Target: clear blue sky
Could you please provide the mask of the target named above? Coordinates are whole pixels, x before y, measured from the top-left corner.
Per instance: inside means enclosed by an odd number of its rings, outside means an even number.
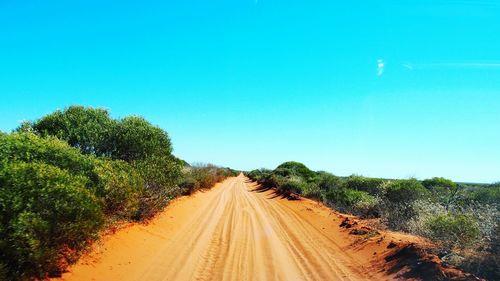
[[[175,154],[189,162],[211,162],[240,169],[271,168],[286,160],[298,160],[316,170],[326,170],[339,175],[359,174],[394,178],[443,176],[460,181],[492,182],[500,180],[500,20],[500,3],[492,0],[336,1],[229,0],[201,1],[108,1],[84,0],[63,1],[1,0],[0,5],[0,130],[9,131],[17,126],[20,120],[37,118],[56,109],[75,104],[109,108],[115,118],[132,114],[141,115],[168,131],[173,141]]]

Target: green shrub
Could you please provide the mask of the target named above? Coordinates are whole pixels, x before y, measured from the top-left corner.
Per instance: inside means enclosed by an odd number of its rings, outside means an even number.
[[[163,209],[168,203],[172,199],[180,193],[180,191],[177,185],[181,175],[181,168],[177,160],[172,155],[154,155],[145,159],[132,162],[132,166],[136,169],[140,175],[144,179],[145,185],[144,190],[140,199],[139,210],[137,214],[138,219],[150,218],[155,214]]]
[[[32,127],[34,132],[38,133],[42,136],[55,136],[62,140],[66,141],[72,146],[80,149],[85,154],[106,155],[110,154],[106,150],[106,143],[110,138],[115,123],[110,117],[107,110],[103,109],[79,106],[71,106],[62,111],[59,110],[43,117],[33,123]],[[19,130],[25,131],[28,129],[25,123]]]
[[[339,204],[348,207],[352,206],[356,203],[369,195],[367,192],[361,191],[345,188],[340,188],[342,189],[333,190],[329,192],[326,194],[326,198],[330,201],[335,204]]]
[[[265,178],[271,175],[272,171],[267,169],[255,169],[257,170],[253,170],[245,174],[251,179],[258,182],[262,182]]]
[[[345,178],[344,185],[346,188],[355,190],[368,192],[369,194],[374,195],[378,195],[382,193],[382,184],[384,180],[376,178],[369,178],[355,175],[351,175],[351,176],[346,179]]]
[[[272,173],[262,179],[260,183],[264,186],[262,187],[271,188],[278,187],[287,181],[287,178]]]
[[[160,128],[152,125],[142,117],[126,117],[120,120],[111,119],[106,110],[79,106],[72,106],[62,111],[57,111],[42,118],[32,124],[33,131],[43,136],[55,136],[68,142],[71,146],[78,148],[81,152],[98,156],[108,156],[114,159],[128,161],[134,168],[139,170],[140,175],[145,181],[145,192],[141,193],[146,197],[141,199],[140,218],[145,214],[151,215],[162,208],[177,191],[176,186],[180,172],[181,162],[171,154],[172,150],[171,142],[167,133]],[[93,186],[99,186],[97,176],[94,172],[93,166],[90,162],[88,167],[83,169],[91,174],[84,174],[93,180]],[[59,158],[51,162],[46,161],[47,155],[50,157],[53,153],[49,152],[39,160],[59,166],[64,165]],[[73,152],[79,159],[86,159],[75,151]],[[29,126],[25,125],[20,131],[29,131]],[[91,162],[91,158],[85,158]],[[79,166],[81,161],[77,161]]]
[[[138,160],[143,160],[155,156],[160,156],[171,155],[172,151],[172,147],[170,139],[167,133],[159,127],[154,126],[143,118],[141,117],[132,116],[118,120],[114,128],[111,138],[108,142],[108,150],[114,159],[124,160],[130,162]]]
[[[236,176],[236,172],[230,169],[218,167],[214,165],[210,164],[205,165],[203,164],[199,164],[187,167],[183,170],[183,175],[179,183],[179,188],[181,189],[181,193],[186,195],[190,194],[199,189],[205,189],[213,187],[216,183],[221,181],[228,177],[232,176]]]
[[[69,171],[70,173],[87,177],[90,181],[87,182],[87,187],[94,188],[98,182],[98,177],[94,169],[94,158],[81,154],[79,150],[71,147],[65,142],[53,137],[40,137],[32,133],[14,133],[0,136],[0,160],[8,162],[16,161],[31,162],[39,162],[49,164]]]
[[[340,180],[338,177],[326,172],[318,172],[315,177],[314,183],[315,182],[321,191],[327,191],[340,188],[341,184]]]
[[[39,163],[3,162],[0,166],[0,219],[1,223],[0,264],[6,265],[8,278],[12,280],[29,278],[33,276],[43,278],[46,272],[53,273],[59,271],[58,265],[64,246],[76,250],[81,249],[88,240],[93,237],[102,225],[103,217],[99,204],[94,196],[85,186],[86,178],[79,176],[73,176],[66,171],[51,165]]]
[[[295,177],[287,179],[283,182],[278,185],[278,190],[285,195],[288,195],[292,193],[300,195],[302,195],[304,189],[305,191],[307,184],[300,179],[302,178]]]
[[[212,165],[201,165],[201,164],[192,168],[191,173],[192,176],[195,180],[196,181],[199,188],[204,189],[211,188],[215,183],[219,181],[219,179],[217,175],[217,167],[216,167]]]
[[[193,193],[195,191],[199,189],[199,184],[194,178],[187,175],[186,175],[182,177],[180,182],[179,183],[179,187],[181,191],[181,194],[185,195],[189,195]]]
[[[317,185],[313,184],[309,184],[302,187],[302,196],[322,201],[324,200],[324,193]]]
[[[144,185],[142,180],[136,171],[125,162],[121,161],[100,160],[92,156],[84,155],[77,149],[71,147],[65,142],[53,137],[40,137],[32,133],[12,133],[12,134],[0,136],[0,159],[6,162],[13,162],[17,161],[45,163],[59,168],[65,170],[74,175],[83,176],[88,179],[86,183],[87,188],[93,192],[99,197],[105,199],[105,209],[107,213],[122,216],[131,216],[137,210],[138,198],[141,194]]]
[[[471,200],[486,204],[497,204],[498,207],[500,207],[500,186],[498,185],[489,185],[491,186],[478,187],[471,191],[465,196],[467,196],[466,200]]]
[[[426,194],[426,190],[423,186],[418,180],[414,179],[407,180],[396,180],[390,182],[384,186],[385,190],[385,199],[390,202],[395,203],[407,203],[412,202],[420,198]]]
[[[99,186],[96,191],[96,195],[105,199],[105,210],[106,214],[120,217],[129,218],[136,216],[139,208],[140,197],[142,196],[144,187],[144,181],[137,171],[124,161],[116,160],[107,160],[97,159],[95,162],[95,169],[99,179]]]
[[[470,245],[478,239],[480,233],[478,224],[471,215],[447,213],[445,214],[440,214],[430,218],[426,221],[425,226],[429,231],[432,239],[440,241],[449,248],[456,247],[462,248]]]
[[[331,190],[324,195],[327,205],[339,210],[339,211],[351,213],[357,215],[364,217],[373,217],[378,214],[379,200],[375,197],[364,191],[360,191],[351,189],[344,188],[340,188]]]
[[[380,213],[380,199],[377,197],[369,195],[361,197],[361,200],[357,201],[352,208],[351,212],[359,216],[366,218],[374,218],[379,217]]]
[[[298,162],[290,161],[289,162],[285,162],[279,165],[274,171],[275,174],[279,175],[284,177],[297,176],[301,177],[303,180],[308,181],[312,180],[315,176],[315,172],[312,171],[303,164]]]
[[[71,106],[62,111],[57,111],[51,114],[45,116],[29,125],[24,124],[18,131],[32,131],[42,136],[53,136],[66,141],[72,146],[79,149],[84,153],[99,156],[110,156],[115,159],[124,160],[128,162],[139,160],[143,160],[153,156],[171,155],[172,149],[170,138],[166,132],[160,128],[153,125],[141,117],[132,116],[117,120],[111,118],[106,110],[97,108],[78,106]]]
[[[395,230],[409,231],[412,220],[418,216],[418,212],[416,207],[415,202],[425,196],[427,191],[419,181],[415,179],[411,179],[407,180],[395,180],[384,183],[382,187],[384,191],[381,207],[381,215],[385,223],[391,228]]]
[[[457,187],[457,184],[451,180],[440,177],[433,177],[435,178],[427,179],[422,181],[422,185],[428,189],[431,189],[439,187],[443,188],[454,189]]]

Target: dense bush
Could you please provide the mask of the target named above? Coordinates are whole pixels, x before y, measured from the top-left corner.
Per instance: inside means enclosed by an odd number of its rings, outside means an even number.
[[[253,180],[260,182],[264,180],[267,176],[271,175],[272,171],[273,170],[263,169],[255,169],[257,170],[253,170],[245,174]]]
[[[305,197],[313,199],[319,201],[324,201],[325,199],[324,191],[320,189],[319,185],[313,184],[306,185],[308,184],[305,185],[300,188],[302,188],[301,195]]]
[[[378,215],[378,199],[367,192],[346,188],[341,188],[332,190],[326,193],[325,198],[327,204],[341,211],[351,213],[365,217],[372,217]]]
[[[14,161],[35,162],[39,162],[49,164],[71,172],[73,174],[84,176],[88,178],[87,187],[91,188],[95,188],[98,182],[98,176],[95,172],[93,158],[85,155],[82,155],[79,150],[71,147],[65,142],[61,141],[54,137],[47,137],[43,138],[31,133],[13,133],[6,135],[0,135],[0,160],[8,162]]]
[[[320,190],[325,191],[329,191],[335,189],[340,188],[341,184],[341,182],[340,178],[333,175],[329,173],[320,171],[322,172],[317,172],[317,174],[314,181]]]
[[[418,216],[418,212],[415,206],[415,202],[423,197],[426,191],[424,187],[416,179],[411,179],[409,180],[397,180],[388,182],[384,187],[385,191],[382,201],[381,215],[384,222],[391,228],[396,230],[409,231],[411,222],[411,220]]]
[[[107,198],[107,211],[115,212],[116,214],[129,216],[134,212],[137,218],[144,218],[149,217],[164,207],[178,192],[177,184],[180,176],[181,162],[171,154],[172,150],[171,142],[167,133],[160,128],[152,125],[142,117],[131,116],[120,119],[112,119],[106,110],[79,106],[71,106],[62,111],[57,111],[29,124],[24,124],[18,131],[31,131],[42,136],[52,136],[66,141],[72,146],[79,149],[83,153],[95,156],[105,156],[115,160],[123,160],[129,163],[137,172],[131,173],[130,177],[125,179],[125,169],[131,170],[124,164],[100,164],[100,170],[105,173],[103,180],[116,184],[119,179],[124,180],[125,184],[117,187],[122,190],[125,186],[130,190],[110,193],[105,196],[99,192],[99,194]],[[89,162],[88,175],[94,182],[94,186],[102,187],[108,183],[101,184],[92,163],[93,158],[87,158]],[[130,194],[129,203],[119,203],[110,201],[113,196],[117,199]],[[82,159],[86,158],[74,150],[75,157]],[[53,164],[60,166],[60,159],[54,159]],[[117,168],[117,174],[113,174],[109,168]],[[141,198],[136,198],[135,194],[140,194]],[[143,188],[138,187],[143,181]],[[103,165],[107,165],[107,169],[103,169]]]
[[[181,168],[178,161],[170,155],[155,155],[145,159],[132,162],[132,166],[137,169],[138,172],[145,181],[143,196],[141,197],[138,218],[149,218],[162,209],[174,197],[178,195],[179,191],[177,184],[181,175]]]
[[[312,180],[315,176],[315,172],[312,171],[303,164],[298,162],[290,161],[289,162],[285,162],[279,165],[274,171],[275,174],[280,175],[285,177],[296,176],[300,177],[306,181],[308,181]]]
[[[481,187],[473,188],[475,189],[470,190],[468,195],[465,200],[480,202],[486,204],[498,204],[498,207],[500,207],[500,186],[497,184],[493,184],[493,185]]]
[[[326,198],[331,202],[336,205],[347,207],[353,206],[356,203],[368,197],[369,195],[367,192],[361,191],[345,188],[340,188],[342,189],[333,190],[327,193],[326,194]]]
[[[428,189],[438,188],[438,187],[451,189],[455,189],[457,186],[457,184],[451,180],[440,177],[433,177],[435,178],[427,179],[422,181],[422,185]]]
[[[378,195],[383,192],[382,191],[382,185],[385,181],[382,179],[374,178],[370,178],[354,175],[353,175],[344,180],[344,185],[346,188],[355,190],[364,191],[372,195]]]
[[[110,139],[115,123],[110,117],[107,110],[96,108],[77,106],[71,106],[63,111],[59,110],[55,112],[45,116],[32,124],[32,130],[43,136],[55,136],[62,140],[66,141],[72,146],[80,149],[83,153],[101,155],[107,155],[110,153],[106,149],[106,142]],[[27,123],[19,129],[27,131]]]
[[[125,162],[121,161],[114,161],[107,159],[98,159],[92,156],[81,154],[79,150],[71,147],[65,142],[53,137],[40,137],[32,133],[12,133],[12,134],[0,136],[0,159],[6,162],[20,161],[29,162],[38,162],[52,165],[67,171],[73,175],[82,176],[86,178],[85,186],[99,198],[103,199],[104,208],[107,214],[129,217],[134,216],[138,206],[138,197],[142,194],[142,190],[144,186],[143,181],[138,172]]]
[[[444,214],[440,214],[427,219],[424,226],[430,231],[429,236],[435,240],[445,244],[448,248],[459,247],[466,247],[476,242],[480,234],[479,227],[476,220],[470,215],[448,213]]]
[[[395,180],[390,182],[384,186],[384,192],[385,200],[389,202],[396,203],[409,203],[419,199],[423,197],[426,193],[426,191],[422,184],[416,179],[409,179],[407,180]]]
[[[170,139],[167,133],[160,128],[152,125],[142,117],[131,116],[115,121],[114,129],[110,137],[105,146],[108,153],[115,159],[121,159],[129,162],[133,161],[142,160],[155,156],[171,155],[172,151],[172,147]]]
[[[228,177],[237,175],[237,172],[228,168],[223,168],[210,164],[199,164],[183,168],[183,176],[182,176],[179,184],[182,194],[188,195],[199,189],[205,189],[213,187],[217,183]]]
[[[106,214],[126,218],[130,218],[137,217],[140,205],[140,201],[144,191],[144,183],[143,179],[135,169],[126,162],[117,160],[113,161],[101,159],[95,159],[95,170],[99,179],[99,185],[96,191],[96,195],[105,199],[105,210]]]
[[[62,250],[67,247],[73,250],[81,249],[89,239],[93,237],[102,225],[103,218],[99,204],[95,197],[85,186],[86,179],[81,176],[73,176],[69,172],[51,165],[40,163],[10,162],[3,162],[0,166],[0,219],[1,223],[0,234],[0,264],[4,264],[7,277],[12,280],[34,277],[42,278],[47,273],[53,273],[59,270],[58,265],[64,257]]]
[[[292,193],[301,195],[306,188],[307,187],[307,183],[302,180],[302,178],[296,176],[292,176],[279,184],[278,188],[281,193],[286,196],[290,195]]]

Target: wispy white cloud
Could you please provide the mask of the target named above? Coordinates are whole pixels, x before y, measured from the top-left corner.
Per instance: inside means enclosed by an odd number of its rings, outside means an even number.
[[[407,63],[404,63],[400,65],[402,65],[402,66],[411,71],[412,70],[414,70],[414,66],[411,64]]]
[[[378,59],[377,62],[377,76],[382,76],[384,72],[385,64],[383,60],[384,59]]]

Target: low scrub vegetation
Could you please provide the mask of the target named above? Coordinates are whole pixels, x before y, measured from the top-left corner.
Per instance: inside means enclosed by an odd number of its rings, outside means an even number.
[[[217,183],[228,177],[237,175],[237,171],[233,170],[229,168],[221,168],[211,164],[196,164],[192,166],[185,166],[183,170],[183,175],[182,179],[179,183],[180,190],[183,195],[189,195],[197,190],[202,189],[207,189],[213,187]]]
[[[139,117],[134,116],[121,119],[112,119],[106,110],[73,106],[61,111],[57,111],[33,122],[24,122],[14,133],[0,133],[0,280],[21,280],[42,279],[59,274],[70,263],[75,261],[82,249],[98,237],[100,231],[114,221],[148,219],[164,208],[171,199],[181,194],[189,194],[200,188],[209,188],[217,182],[237,173],[232,170],[211,165],[197,165],[192,167],[172,154],[172,148],[168,133]]]
[[[436,254],[440,255],[444,261],[460,267],[481,277],[493,280],[500,280],[500,273],[498,269],[500,246],[499,242],[500,218],[500,184],[483,185],[459,184],[447,179],[437,177],[420,181],[416,179],[405,179],[395,180],[365,177],[357,175],[346,177],[339,177],[326,172],[313,172],[300,162],[285,162],[274,170],[262,169],[247,172],[247,176],[261,184],[262,188],[276,188],[276,192],[288,198],[296,198],[294,194],[315,199],[339,211],[353,214],[365,218],[378,218],[380,222],[390,229],[417,234],[433,240],[438,247]]]

